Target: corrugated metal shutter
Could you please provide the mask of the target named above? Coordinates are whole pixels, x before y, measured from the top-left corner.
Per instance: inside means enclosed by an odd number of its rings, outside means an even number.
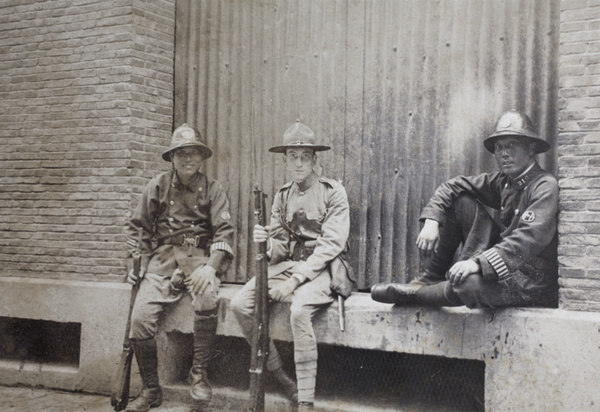
[[[313,128],[321,140],[334,148],[320,155],[320,167],[324,175],[343,181],[352,206],[352,262],[363,288],[381,281],[408,281],[419,269],[419,259],[414,243],[419,230],[418,215],[435,188],[450,176],[496,170],[492,156],[483,149],[482,139],[491,132],[500,113],[513,108],[529,113],[541,132],[553,145],[556,137],[557,64],[560,0],[245,0],[177,0],[175,125],[186,121],[197,125],[217,154],[207,162],[207,172],[227,186],[238,231],[236,266],[230,273],[228,281],[245,282],[253,257],[248,254],[248,238],[252,222],[251,189],[256,181],[271,197],[285,181],[282,157],[267,152],[268,147],[281,143],[283,131],[297,119]],[[553,152],[540,159],[551,170],[556,166]]]

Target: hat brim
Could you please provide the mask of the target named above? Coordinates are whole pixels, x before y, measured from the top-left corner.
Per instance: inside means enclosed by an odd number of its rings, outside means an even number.
[[[551,147],[549,143],[537,137],[527,135],[523,134],[519,134],[514,132],[499,132],[495,133],[487,138],[483,141],[484,146],[489,152],[494,153],[495,149],[494,147],[497,140],[502,137],[506,137],[510,136],[527,140],[536,143],[536,154],[541,153],[548,151]]]
[[[196,147],[200,149],[203,155],[203,159],[205,160],[211,157],[213,153],[209,147],[202,144],[196,143],[188,143],[190,144],[185,144],[169,149],[162,154],[162,158],[166,161],[171,162],[171,153],[176,150],[180,148],[189,147]]]
[[[280,153],[285,153],[288,149],[301,148],[307,148],[312,150],[316,152],[319,151],[323,151],[330,150],[331,147],[323,145],[301,144],[295,144],[291,145],[282,145],[276,146],[269,148],[269,152]]]

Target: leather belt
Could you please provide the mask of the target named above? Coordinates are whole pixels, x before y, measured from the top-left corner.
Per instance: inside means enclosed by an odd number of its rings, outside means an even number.
[[[179,234],[181,235],[167,236],[161,239],[159,243],[162,245],[169,244],[179,246],[191,245],[197,248],[201,248],[203,249],[207,247],[209,243],[209,239],[199,236],[188,236],[185,234]]]

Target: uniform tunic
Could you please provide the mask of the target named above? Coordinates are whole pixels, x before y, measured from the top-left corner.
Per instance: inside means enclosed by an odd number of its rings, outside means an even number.
[[[298,401],[312,402],[314,398],[316,372],[317,350],[316,338],[312,324],[312,319],[317,311],[334,300],[331,285],[330,263],[344,251],[348,240],[350,223],[348,199],[344,187],[337,181],[321,177],[307,191],[301,191],[296,183],[288,183],[281,188],[274,198],[270,222],[269,247],[267,254],[270,258],[268,271],[270,287],[289,278],[294,274],[300,275],[302,282],[291,295],[290,321],[294,342],[294,355],[298,385]],[[230,306],[236,313],[246,317],[254,314],[255,278],[252,278],[232,299]],[[270,371],[280,366],[280,360],[272,344],[267,366]],[[252,335],[251,322],[240,321],[246,339],[250,339]]]
[[[269,267],[269,274],[273,275],[287,270],[300,274],[310,280],[314,278],[327,268],[328,264],[344,251],[349,235],[349,210],[346,192],[342,185],[333,180],[321,177],[318,182],[303,193],[295,183],[289,183],[283,186],[275,197],[272,209],[270,236],[270,247],[267,253],[270,258]],[[294,249],[302,247],[307,248],[310,252],[305,259],[294,261]]]
[[[154,336],[156,329],[156,323],[164,305],[179,300],[184,290],[174,289],[171,285],[170,278],[178,267],[187,277],[199,266],[207,264],[215,268],[218,274],[225,273],[233,255],[233,238],[234,232],[229,211],[229,203],[224,189],[217,181],[207,178],[204,174],[198,173],[189,186],[181,184],[174,170],[162,173],[152,179],[145,189],[142,197],[127,227],[128,245],[132,253],[138,246],[138,228],[143,228],[142,249],[145,256],[143,263],[147,270],[144,280],[141,282],[132,317],[132,338],[144,339]],[[210,310],[215,307],[219,283],[194,300],[196,310]]]
[[[471,257],[480,264],[483,279],[488,282],[495,282],[505,286],[506,291],[519,295],[524,304],[537,304],[553,306],[556,300],[558,271],[557,254],[558,183],[556,177],[543,170],[536,162],[521,175],[514,179],[499,172],[468,177],[462,176],[448,180],[438,188],[421,214],[420,220],[433,219],[443,225],[449,210],[458,197],[462,195],[470,195],[484,205],[500,211],[500,215],[496,222],[500,228],[500,235],[490,248]]]

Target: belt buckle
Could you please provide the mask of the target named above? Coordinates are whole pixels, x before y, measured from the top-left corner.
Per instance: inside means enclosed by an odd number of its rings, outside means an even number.
[[[199,236],[189,237],[185,236],[187,235],[183,235],[184,239],[182,243],[182,244],[186,244],[196,247],[200,244],[200,238]]]

